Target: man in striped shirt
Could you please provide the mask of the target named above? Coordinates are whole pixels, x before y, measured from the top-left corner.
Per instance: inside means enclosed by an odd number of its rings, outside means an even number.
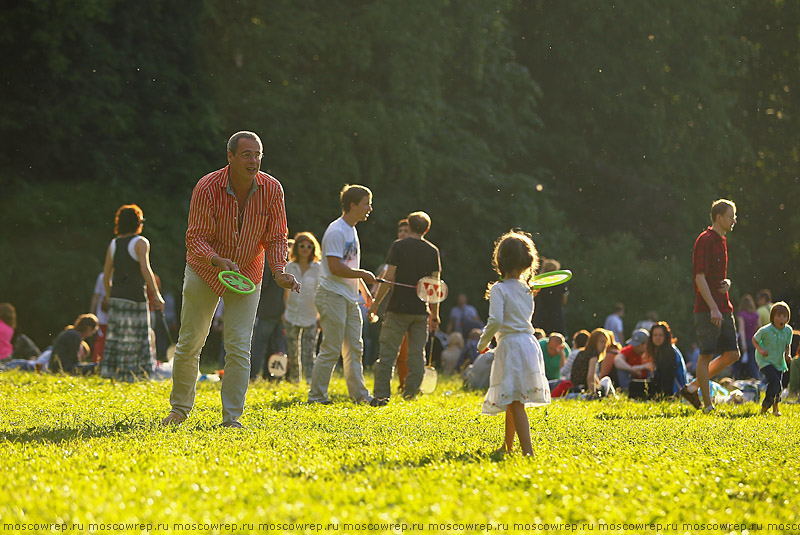
[[[226,354],[225,372],[221,389],[223,426],[240,428],[239,419],[243,411],[250,370],[250,347],[254,320],[259,300],[265,253],[275,281],[283,288],[299,291],[300,286],[293,276],[284,272],[287,254],[287,226],[282,186],[276,179],[259,170],[262,154],[262,144],[258,136],[251,132],[238,132],[229,139],[226,151],[229,165],[200,179],[192,193],[186,236],[187,264],[185,271],[180,331],[173,364],[173,385],[170,401],[172,410],[161,424],[174,426],[186,419],[194,404],[200,354],[220,297],[224,300],[224,335]],[[227,291],[217,277],[221,270],[239,271],[257,284],[257,290],[247,296]]]

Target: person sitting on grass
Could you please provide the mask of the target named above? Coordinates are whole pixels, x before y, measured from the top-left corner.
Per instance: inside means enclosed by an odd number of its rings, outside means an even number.
[[[578,389],[586,391],[589,395],[593,397],[597,394],[601,387],[600,380],[597,375],[598,363],[605,354],[608,345],[610,341],[609,332],[602,328],[596,328],[592,332],[584,349],[579,352],[574,361],[571,372],[570,380]]]
[[[548,381],[558,381],[560,378],[560,369],[564,366],[567,357],[571,351],[562,334],[557,332],[552,332],[548,337],[538,340],[542,351],[545,364],[545,371]]]
[[[52,354],[52,346],[49,346],[37,356],[28,358],[15,358],[0,362],[0,370],[4,370],[17,369],[21,371],[47,371],[51,354]]]
[[[11,359],[14,349],[12,341],[16,327],[16,311],[13,305],[9,303],[0,303],[0,362]]]
[[[464,383],[465,387],[474,390],[481,390],[485,391],[489,388],[491,369],[494,358],[494,352],[489,351],[479,355],[473,364],[469,365],[463,374]]]
[[[481,335],[481,330],[477,328],[473,328],[470,332],[467,340],[461,354],[457,367],[458,370],[463,371],[471,364],[473,364],[478,355],[477,345]]]
[[[90,358],[90,352],[85,340],[97,332],[98,326],[98,319],[93,313],[79,315],[73,325],[69,326],[55,338],[49,364],[49,371],[53,373],[62,373],[84,375],[95,370],[97,363],[86,363],[81,361]]]
[[[608,331],[610,340],[609,344],[606,349],[606,353],[603,359],[599,361],[599,370],[598,375],[601,380],[605,377],[609,377],[613,384],[618,385],[619,383],[616,371],[615,360],[622,347],[616,340],[612,332]]]
[[[642,329],[637,329],[626,343],[614,360],[614,366],[616,367],[620,388],[627,389],[631,379],[637,379],[642,380],[648,377],[651,366],[645,360],[644,356],[650,336],[649,331]]]
[[[463,336],[459,331],[455,331],[449,335],[447,346],[446,346],[441,355],[442,366],[444,374],[449,374],[454,373],[457,368],[464,346],[465,345]]]
[[[585,346],[588,341],[590,334],[588,330],[582,329],[573,334],[572,350],[568,356],[565,363],[560,370],[560,376],[566,379],[570,377],[573,364],[576,357]]]
[[[679,391],[686,384],[686,372],[682,356],[675,346],[670,327],[665,321],[658,321],[651,329],[645,353],[654,367],[653,378],[648,382],[649,397],[670,397]]]
[[[791,358],[790,347],[792,339],[792,328],[788,324],[790,317],[790,308],[786,303],[781,301],[772,305],[770,309],[770,323],[760,328],[753,337],[753,343],[757,352],[756,357],[760,370],[768,380],[768,385],[762,405],[761,414],[765,414],[771,406],[776,417],[781,415],[778,407],[780,399],[782,374],[788,369],[787,363]]]

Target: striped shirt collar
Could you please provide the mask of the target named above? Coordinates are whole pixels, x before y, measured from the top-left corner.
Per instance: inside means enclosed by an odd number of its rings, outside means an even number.
[[[229,193],[233,194],[233,191],[229,181],[229,173],[230,167],[228,164],[222,171],[216,179],[216,182],[218,186],[226,189]],[[253,185],[251,189],[250,194],[257,190],[257,188],[266,185],[267,181],[267,173],[259,170],[256,175],[253,181]]]

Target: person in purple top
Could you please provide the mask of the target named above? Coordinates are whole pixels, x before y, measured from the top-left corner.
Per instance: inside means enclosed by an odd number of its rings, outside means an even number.
[[[758,378],[759,374],[759,370],[755,356],[755,350],[752,339],[759,326],[759,317],[753,297],[749,294],[745,294],[740,300],[736,316],[739,337],[742,350],[742,357],[734,366],[737,378],[741,379],[750,378]]]

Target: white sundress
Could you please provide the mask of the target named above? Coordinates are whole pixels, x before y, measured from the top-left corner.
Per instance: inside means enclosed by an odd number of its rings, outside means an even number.
[[[545,374],[545,366],[540,346],[534,335],[534,330],[530,322],[534,306],[533,296],[528,287],[516,278],[495,284],[491,289],[489,318],[478,345],[479,350],[485,349],[493,337],[497,337],[497,345],[491,370],[489,388],[482,406],[482,414],[493,415],[503,413],[511,402],[518,401],[526,407],[533,407],[549,404],[551,400],[549,384]]]

